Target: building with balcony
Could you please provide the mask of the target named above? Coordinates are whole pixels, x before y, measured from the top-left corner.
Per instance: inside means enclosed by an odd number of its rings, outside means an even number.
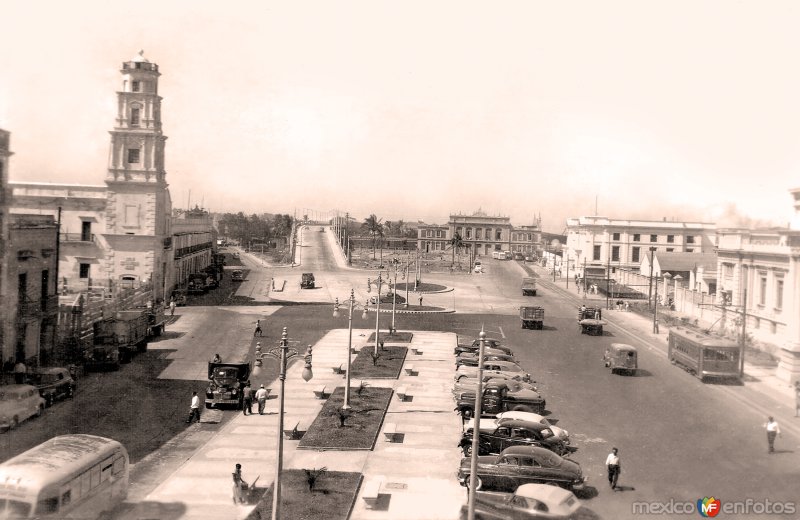
[[[4,284],[7,288],[2,308],[4,327],[3,359],[23,360],[28,364],[45,364],[52,355],[55,342],[54,336],[58,311],[58,299],[56,291],[56,283],[58,256],[57,224],[51,215],[19,215],[10,216],[8,232],[5,278]]]
[[[580,276],[604,278],[608,275],[612,277],[618,269],[639,271],[644,256],[651,251],[693,253],[710,253],[714,251],[716,226],[712,223],[663,221],[630,220],[612,219],[601,216],[586,216],[567,219],[566,225],[567,229],[566,246],[564,250],[564,260],[568,265],[568,277],[577,273]]]
[[[170,270],[174,273],[173,286],[183,287],[187,285],[190,274],[202,272],[211,265],[214,251],[215,236],[213,230],[213,219],[207,211],[197,208],[184,212],[174,216],[172,222],[172,242],[171,247],[173,252],[172,265]]]
[[[60,223],[59,292],[82,291],[97,286],[113,291],[116,286],[150,285],[156,300],[165,298],[174,283],[171,220],[172,206],[166,179],[164,156],[166,136],[162,133],[161,98],[158,94],[159,65],[149,62],[141,52],[121,67],[122,89],[117,92],[117,113],[111,135],[109,159],[104,185],[76,185],[41,183],[12,183],[11,213],[49,215]]]

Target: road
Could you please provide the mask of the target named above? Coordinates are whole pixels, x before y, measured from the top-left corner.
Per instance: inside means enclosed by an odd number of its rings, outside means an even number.
[[[549,417],[568,430],[579,449],[573,457],[589,477],[590,490],[581,496],[584,505],[606,519],[631,518],[634,502],[694,502],[711,495],[725,503],[740,500],[796,501],[800,474],[796,461],[799,440],[788,431],[780,441],[777,455],[767,455],[763,424],[769,412],[751,405],[758,401],[748,387],[705,384],[667,363],[664,345],[619,328],[612,316],[605,337],[580,335],[576,321],[577,298],[555,289],[546,279],[539,279],[539,297],[522,297],[519,284],[524,272],[517,262],[487,259],[483,275],[424,274],[424,281],[449,286],[453,291],[425,295],[425,304],[457,312],[396,315],[397,329],[449,331],[475,338],[480,329],[512,346],[520,363],[532,374],[547,401]],[[44,418],[32,420],[2,438],[3,459],[58,433],[87,432],[119,438],[133,454],[132,498],[142,497],[184,459],[178,454],[200,448],[235,411],[220,413],[222,424],[184,425],[191,390],[205,390],[207,361],[217,352],[225,359],[251,359],[254,341],[261,341],[267,348],[276,344],[284,327],[288,328],[292,345],[299,349],[316,342],[328,329],[347,327],[347,318],[332,318],[332,301],[345,300],[354,289],[358,303],[368,298],[366,279],[377,274],[341,267],[330,248],[331,234],[313,226],[300,230],[300,266],[275,268],[248,254],[242,255],[248,278],[236,288],[227,277],[218,291],[230,305],[180,307],[165,336],[118,373],[96,374],[80,379],[78,397],[50,409]],[[600,360],[610,342],[628,342],[638,347],[640,372],[635,378],[610,374]],[[529,301],[546,308],[545,330],[522,330],[516,309]],[[622,464],[621,491],[610,491],[605,478],[604,459],[612,447],[619,447]],[[314,272],[318,287],[312,290],[299,289],[302,272]],[[275,362],[267,362],[265,373],[253,380],[257,384],[275,379]],[[256,320],[262,320],[263,338],[252,338]],[[282,300],[310,305],[281,305]],[[383,328],[391,317],[382,313]]]

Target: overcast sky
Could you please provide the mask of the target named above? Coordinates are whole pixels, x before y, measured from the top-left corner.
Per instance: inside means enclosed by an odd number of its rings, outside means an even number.
[[[201,204],[213,211],[289,213],[341,209],[361,219],[372,212],[382,219],[444,223],[450,213],[482,211],[510,216],[515,224],[529,224],[540,213],[545,231],[562,232],[566,217],[597,214],[621,218],[700,220],[733,226],[740,216],[785,225],[793,212],[788,189],[800,186],[800,3],[792,1],[548,2],[327,1],[323,2],[97,1],[4,2],[0,47],[0,127],[12,133],[11,180],[102,184],[107,167],[109,135],[116,113],[116,91],[121,89],[120,65],[144,48],[146,58],[159,65],[168,180],[175,208]]]

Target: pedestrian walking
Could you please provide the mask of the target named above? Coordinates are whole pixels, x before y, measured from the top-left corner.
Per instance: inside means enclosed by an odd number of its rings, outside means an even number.
[[[212,360],[212,363],[220,363],[222,362],[221,357],[219,354],[220,353],[216,353]]]
[[[263,415],[266,401],[268,394],[263,384],[261,384],[259,389],[256,392],[255,397],[258,403],[258,407],[259,415]]]
[[[423,301],[423,297],[421,294],[419,297],[419,306],[422,307]]]
[[[176,305],[174,299],[171,299],[169,305],[170,311],[170,315],[173,316],[174,316],[175,309]]]
[[[625,301],[624,304],[624,308],[626,312],[629,312],[629,308],[630,306],[628,301]]]
[[[242,410],[244,415],[253,414],[252,409],[253,394],[250,381],[247,381],[244,389],[243,390],[243,405]]]
[[[260,324],[260,320],[257,320],[256,327],[254,333],[254,337],[257,336],[261,337],[262,335],[262,330]]]
[[[199,398],[196,391],[193,391],[190,408],[190,412],[189,416],[186,421],[186,423],[191,423],[195,418],[198,423],[200,422],[200,403]]]
[[[233,499],[235,504],[242,503],[246,503],[245,497],[243,492],[249,489],[249,486],[247,482],[242,479],[241,464],[236,463],[234,472],[232,473],[233,481]]]
[[[25,364],[21,359],[14,365],[14,373],[15,383],[20,384],[25,383],[25,379],[27,371],[27,368]]]
[[[616,489],[618,477],[621,471],[620,464],[620,459],[618,455],[618,450],[615,446],[607,457],[606,462],[608,473],[608,478],[610,485],[612,489]]]
[[[795,404],[796,410],[795,417],[800,417],[800,381],[796,381],[795,384]]]
[[[782,435],[779,425],[771,415],[767,422],[764,426],[765,426],[767,434],[768,448],[768,453],[775,453],[774,446],[775,438],[780,435]]]

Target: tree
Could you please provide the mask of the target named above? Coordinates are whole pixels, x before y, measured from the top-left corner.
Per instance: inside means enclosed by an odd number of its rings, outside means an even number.
[[[463,240],[460,234],[457,231],[451,239],[450,243],[453,253],[453,264],[455,264],[455,256],[458,249],[464,246]]]
[[[373,244],[373,259],[375,259],[376,245],[376,240],[378,236],[383,236],[383,226],[380,218],[379,220],[375,214],[372,214],[368,217],[367,217],[362,225],[362,229],[364,229],[371,235]]]
[[[306,475],[309,492],[313,492],[316,482],[323,474],[327,472],[327,467],[323,467],[318,469],[314,468],[310,470],[308,469],[303,469]]]

